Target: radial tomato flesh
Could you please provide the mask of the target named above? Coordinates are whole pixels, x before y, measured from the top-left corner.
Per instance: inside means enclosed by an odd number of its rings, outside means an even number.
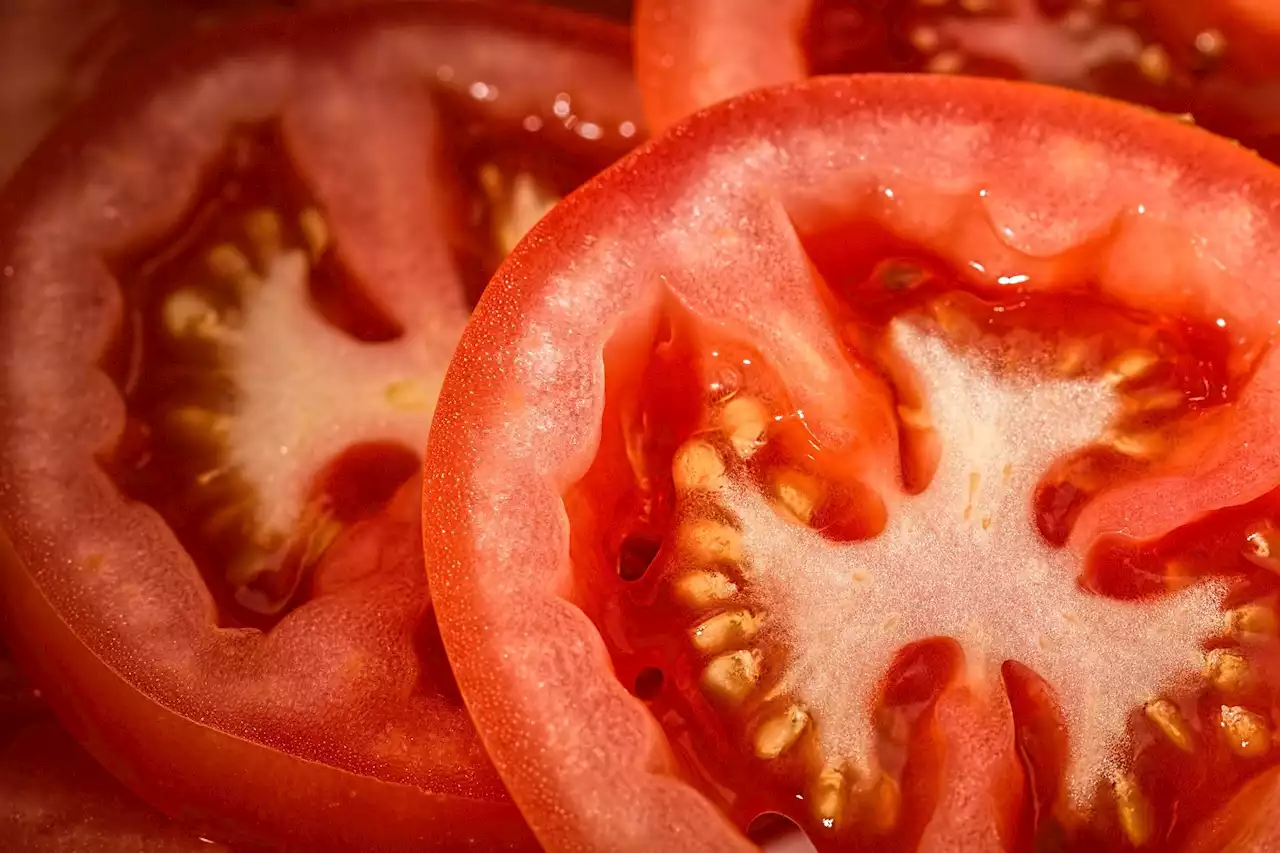
[[[1277,819],[1246,815],[1250,802],[1268,808],[1276,692],[1280,458],[1268,430],[1278,414],[1276,239],[1280,173],[1253,153],[1154,113],[1049,87],[975,79],[861,75],[758,92],[702,112],[600,175],[545,218],[493,278],[450,366],[428,446],[423,540],[445,646],[483,742],[539,839],[551,849],[752,850],[744,832],[780,815],[800,825],[820,850],[1191,850],[1217,825],[1230,853]]]
[[[1280,15],[1266,0],[972,0],[906,0],[887,4],[878,0],[770,0],[638,0],[636,12],[638,73],[652,124],[660,128],[698,108],[749,89],[818,74],[880,71],[976,74],[1052,83],[1138,102],[1186,117],[1276,158],[1280,156],[1280,110],[1276,109]]]
[[[120,80],[45,143],[0,199],[0,614],[14,652],[72,733],[135,792],[218,839],[267,838],[317,849],[528,848],[534,843],[479,746],[441,654],[421,560],[416,476],[441,374],[473,300],[501,255],[559,196],[631,145],[637,133],[623,30],[581,17],[520,6],[440,2],[275,17],[204,35]]]

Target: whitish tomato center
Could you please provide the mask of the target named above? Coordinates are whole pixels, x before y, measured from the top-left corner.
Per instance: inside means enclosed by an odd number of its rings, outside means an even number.
[[[378,282],[363,281],[347,265],[347,252],[315,192],[293,173],[277,134],[265,129],[233,140],[221,172],[186,223],[160,246],[119,265],[136,320],[120,374],[130,400],[131,430],[114,467],[126,488],[161,510],[201,565],[229,623],[268,624],[308,597],[311,572],[344,529],[376,512],[418,468],[443,374],[468,313],[468,295],[566,188],[564,172],[540,167],[545,151],[510,155],[489,136],[454,140],[461,181],[441,193],[451,204],[437,234],[423,235],[420,242],[450,255],[436,275],[424,268],[419,292],[380,302]]]

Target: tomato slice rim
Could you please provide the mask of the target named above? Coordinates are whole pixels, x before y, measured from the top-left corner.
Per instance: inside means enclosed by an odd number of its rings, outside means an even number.
[[[424,540],[445,646],[483,742],[541,842],[550,846],[641,850],[697,841],[702,850],[747,850],[751,846],[701,794],[678,779],[664,737],[650,713],[614,678],[598,628],[560,593],[569,562],[563,492],[587,469],[597,443],[603,403],[603,348],[616,331],[666,296],[737,325],[773,344],[768,320],[751,321],[783,300],[797,266],[757,256],[745,261],[700,262],[706,243],[727,254],[778,235],[840,192],[874,194],[910,181],[907,160],[934,181],[980,195],[988,217],[1026,257],[1044,257],[1099,237],[1120,218],[1149,216],[1181,234],[1201,235],[1216,263],[1257,284],[1246,308],[1203,263],[1181,281],[1179,308],[1214,304],[1233,319],[1255,314],[1260,335],[1280,316],[1280,296],[1268,292],[1268,259],[1279,251],[1262,236],[1279,222],[1269,199],[1280,193],[1280,171],[1223,139],[1132,105],[1032,84],[989,80],[869,74],[826,78],[757,91],[700,111],[611,167],[568,198],[529,235],[497,273],[451,364],[429,442],[424,491]],[[1237,242],[1205,202],[1217,197],[1258,239]],[[1045,175],[1044,152],[1064,154]],[[937,142],[913,144],[906,128]],[[748,300],[740,291],[744,280],[758,288]],[[1074,167],[1104,161],[1096,173]]]
[[[499,849],[527,849],[534,844],[471,734],[465,711],[425,698],[414,726],[436,733],[415,745],[411,734],[400,770],[377,767],[344,744],[341,732],[299,745],[244,720],[219,719],[219,699],[203,681],[235,680],[235,660],[246,652],[245,635],[216,626],[206,589],[167,527],[151,509],[125,501],[97,459],[119,437],[122,403],[100,365],[121,308],[118,287],[102,280],[104,256],[153,239],[199,195],[203,171],[235,124],[279,120],[285,104],[306,94],[309,70],[375,65],[373,76],[400,74],[427,98],[432,87],[479,100],[474,85],[502,86],[513,113],[555,119],[555,92],[572,90],[575,79],[595,80],[576,100],[574,122],[598,116],[597,133],[619,139],[635,114],[624,27],[581,14],[509,3],[442,2],[266,15],[182,42],[111,82],[116,103],[97,98],[74,113],[28,161],[0,199],[0,257],[7,290],[0,319],[5,329],[3,398],[5,487],[0,502],[0,577],[15,654],[48,685],[74,668],[80,675],[50,694],[68,726],[133,787],[152,794],[195,789],[222,770],[196,765],[181,743],[219,744],[225,763],[272,768],[245,783],[243,798],[257,800],[247,815],[232,795],[187,797],[217,812],[240,812],[245,824],[272,835],[286,825],[295,837],[320,846],[368,840],[392,846],[405,836],[444,846],[475,842],[478,832]],[[64,571],[139,552],[174,570],[150,611],[82,617],[94,591]],[[68,314],[35,335],[36,291],[47,285],[50,269],[66,275],[61,291]],[[130,624],[148,623],[191,640],[177,658],[133,653],[156,645]],[[104,727],[77,710],[92,706],[110,718],[154,721],[158,736],[151,742],[128,726]],[[349,802],[319,821],[296,821],[294,795],[322,803]],[[384,838],[355,835],[342,822],[362,804]],[[145,779],[110,756],[123,751],[169,776]],[[60,435],[60,461],[28,463],[50,435]],[[475,51],[475,40],[504,38],[512,51]],[[529,80],[530,56],[546,58],[545,77]],[[247,657],[270,658],[265,636],[258,635]],[[272,793],[273,777],[311,779]],[[404,541],[416,552],[416,509]],[[268,711],[280,726],[299,727],[278,709]],[[66,525],[71,505],[79,505],[82,525]],[[75,323],[80,332],[48,333],[63,321]],[[54,400],[47,408],[37,401],[41,382]]]

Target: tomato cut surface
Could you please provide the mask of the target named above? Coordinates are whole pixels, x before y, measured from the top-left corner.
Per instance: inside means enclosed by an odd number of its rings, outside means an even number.
[[[745,831],[779,814],[801,826],[819,850],[1183,850],[1238,795],[1254,799],[1274,765],[1278,461],[1266,431],[1276,418],[1276,213],[1280,173],[1259,157],[1212,135],[1133,107],[1052,88],[974,78],[866,76],[821,79],[752,94],[700,113],[606,171],[556,207],[496,273],[450,365],[428,445],[423,536],[442,634],[460,688],[493,761],[540,840],[552,850],[753,850]]]
[[[756,87],[786,82],[813,74],[888,71],[996,76],[1062,85],[1146,104],[1164,112],[1181,115],[1261,151],[1273,159],[1280,156],[1280,115],[1275,106],[1280,20],[1273,3],[1196,0],[911,0],[893,4],[870,0],[789,0],[740,3],[733,0],[638,0],[636,11],[638,73],[652,125],[662,128],[693,110]]]
[[[468,311],[497,261],[555,200],[631,145],[638,134],[624,29],[588,18],[524,6],[442,2],[380,6],[267,18],[202,35],[121,79],[46,142],[0,198],[0,621],[16,656],[74,736],[136,793],[220,840],[271,839],[314,849],[528,849],[533,840],[487,760],[463,709],[440,646],[421,559],[417,476],[438,385]]]

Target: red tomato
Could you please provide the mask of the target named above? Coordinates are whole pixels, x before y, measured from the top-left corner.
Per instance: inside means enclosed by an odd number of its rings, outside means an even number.
[[[73,735],[136,793],[218,838],[265,837],[314,848],[526,849],[534,843],[483,753],[453,685],[436,633],[421,560],[416,475],[438,384],[474,296],[501,255],[556,198],[633,143],[637,131],[624,30],[577,16],[521,6],[442,2],[270,18],[204,35],[118,81],[44,144],[0,199],[0,622],[17,656]],[[408,479],[408,498],[391,499]]]
[[[972,78],[865,75],[829,78],[751,94],[699,113],[602,173],[545,218],[499,270],[475,311],[445,379],[425,461],[424,542],[442,636],[462,694],[493,762],[542,844],[554,850],[753,850],[743,831],[779,814],[801,826],[821,851],[1177,851],[1198,823],[1278,759],[1271,747],[1277,702],[1280,461],[1272,426],[1280,415],[1280,359],[1277,355],[1280,170],[1225,140],[1148,111],[1055,88]]]
[[[1276,107],[1280,74],[1280,8],[1268,0],[903,0],[638,0],[636,14],[638,75],[651,125],[662,128],[695,109],[749,89],[820,74],[878,71],[961,73],[1052,83],[1135,101],[1169,113],[1188,114],[1200,124],[1265,152],[1272,160],[1280,156],[1280,110]]]

